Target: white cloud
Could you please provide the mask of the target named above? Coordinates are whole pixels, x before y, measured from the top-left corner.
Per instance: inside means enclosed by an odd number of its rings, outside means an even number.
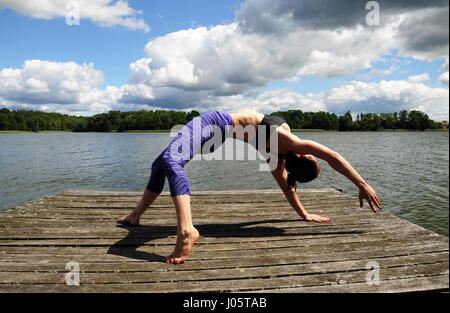
[[[119,26],[134,30],[143,30],[147,33],[150,29],[143,19],[136,18],[143,12],[130,7],[127,1],[121,0],[114,2],[111,0],[78,0],[74,1],[60,0],[47,0],[43,1],[31,0],[0,0],[0,9],[5,8],[9,8],[21,14],[31,16],[32,18],[43,19],[65,18],[68,13],[72,12],[70,6],[66,7],[67,3],[73,3],[77,5],[79,9],[80,19],[88,19],[100,26],[104,27]]]
[[[250,95],[246,96],[242,95],[238,95],[225,97],[205,99],[203,105],[218,110],[231,112],[246,109],[250,109],[265,113],[270,113],[276,111],[284,111],[296,109],[308,112],[326,111],[327,109],[326,104],[319,98],[311,94],[307,95],[306,96],[296,92],[290,91],[284,88],[268,91],[255,95]]]
[[[215,109],[236,111],[245,108],[250,108],[262,112],[268,113],[279,110],[298,109],[308,112],[327,111],[342,114],[349,110],[355,113],[366,113],[398,112],[403,109],[408,110],[419,110],[427,113],[431,118],[439,120],[448,120],[449,92],[448,88],[435,88],[429,87],[418,81],[394,80],[370,83],[358,81],[348,82],[330,90],[319,93],[311,93],[304,95],[284,89],[271,90],[252,97],[245,97],[240,95],[220,99],[220,102],[206,104]]]
[[[369,83],[357,81],[350,82],[326,92],[322,93],[316,96],[326,104],[328,110],[333,112],[342,113],[348,110],[355,112],[373,112],[375,113],[399,111],[403,109],[410,110],[416,109],[424,112],[437,119],[448,119],[449,92],[447,88],[434,88],[424,85],[423,82],[427,80],[428,75],[418,75],[412,77],[408,80],[401,80],[383,81],[375,83]]]
[[[393,65],[389,67],[391,68],[386,69],[382,69],[376,68],[371,69],[369,73],[357,75],[356,78],[359,79],[371,79],[375,77],[389,75],[391,74],[398,69],[398,67]]]
[[[152,40],[145,47],[145,55],[150,71],[145,71],[136,65],[131,66],[133,82],[138,75],[142,82],[148,83],[153,86],[174,87],[186,90],[207,90],[212,93],[223,94],[237,94],[251,87],[265,84],[269,78],[269,71],[276,72],[281,71],[270,60],[270,53],[265,52],[265,43],[263,39],[256,36],[247,36],[241,33],[235,23],[208,28],[202,27],[175,32]],[[132,68],[139,68],[135,73]],[[149,76],[143,77],[144,72]]]
[[[434,60],[448,56],[449,34],[449,8],[448,0],[431,0],[427,1],[415,0],[404,1],[398,0],[380,1],[381,26],[367,26],[365,19],[369,11],[364,7],[367,1],[303,0],[245,0],[236,13],[236,21],[245,33],[255,33],[265,36],[269,35],[282,36],[301,30],[332,30],[337,32],[341,30],[350,29],[360,26],[364,28],[367,33],[382,28],[395,27],[394,31],[396,40],[394,48],[399,49],[401,54],[413,57],[422,60]]]
[[[429,8],[412,11],[398,16],[401,22],[398,27],[396,34],[396,41],[400,54],[413,57],[420,60],[426,60],[431,61],[442,58],[448,57],[449,53],[449,8],[447,3],[447,8]]]
[[[439,76],[439,82],[443,84],[449,86],[449,59],[447,58],[445,62],[441,67],[444,71],[445,70],[447,71],[445,72]]]
[[[119,87],[107,86],[103,89],[98,89],[97,85],[103,82],[103,73],[99,70],[95,69],[92,63],[80,65],[74,62],[56,62],[34,59],[25,61],[20,69],[8,68],[0,70],[0,106],[14,108],[33,109],[81,115],[88,115],[115,110],[151,109],[148,103],[154,99],[153,88],[143,84],[129,84]]]
[[[426,112],[433,119],[448,120],[448,88],[433,88],[423,84],[430,78],[427,73],[411,76],[407,80],[387,81],[372,83],[357,81],[347,82],[330,90],[319,93],[302,94],[284,89],[279,89],[262,92],[255,90],[251,92],[224,96],[209,94],[208,90],[193,90],[170,87],[154,87],[141,83],[130,83],[120,87],[108,86],[101,90],[95,86],[103,80],[103,74],[91,64],[80,65],[73,62],[64,63],[36,60],[27,60],[21,69],[4,69],[0,71],[0,105],[5,107],[34,109],[64,113],[86,115],[114,110],[133,110],[163,108],[173,105],[173,101],[183,100],[183,109],[235,111],[241,110],[245,108],[267,113],[280,110],[299,109],[305,111],[327,111],[342,114],[349,110],[353,112],[373,112],[377,113],[416,109]],[[145,60],[136,63],[145,65]]]
[[[271,81],[281,79],[297,80],[303,76],[314,75],[329,78],[349,75],[359,68],[369,68],[371,63],[380,59],[380,55],[387,53],[392,44],[393,34],[389,27],[369,32],[362,27],[337,31],[327,30],[308,30],[292,32],[285,36],[277,37],[246,33],[235,23],[207,28],[203,27],[179,31],[151,40],[145,47],[145,57],[131,64],[129,83],[147,84],[155,89],[170,87],[172,91],[185,95],[185,91],[201,91],[207,96],[225,96],[242,94],[256,88],[264,87]],[[173,106],[181,107],[185,98],[179,97],[180,101]]]
[[[423,73],[421,74],[410,76],[408,77],[408,81],[412,83],[422,83],[426,81],[430,80],[429,74],[427,73]]]
[[[236,13],[236,19],[240,24],[244,28],[249,32],[266,33],[285,33],[297,27],[301,27],[305,29],[337,29],[343,27],[351,27],[357,25],[366,25],[366,15],[370,12],[366,7],[367,1],[351,0],[344,1],[324,0],[247,0],[240,4],[240,8]],[[398,15],[407,12],[438,8],[444,8],[448,7],[448,0],[430,0],[426,1],[420,0],[390,0],[388,1],[380,1],[381,25],[388,23],[392,16]]]
[[[74,62],[53,62],[34,59],[25,61],[22,69],[5,68],[0,71],[0,97],[5,100],[33,104],[52,103],[71,104],[80,102],[80,95],[103,81],[103,74],[100,70],[95,70],[92,63],[80,65]]]
[[[181,97],[185,100],[184,109],[196,109],[201,111],[216,110],[231,112],[247,109],[251,109],[265,113],[281,110],[297,109],[307,112],[327,111],[342,114],[349,110],[355,113],[368,112],[374,113],[391,112],[397,112],[401,110],[419,110],[428,114],[431,118],[439,120],[448,120],[449,94],[448,88],[434,88],[424,85],[428,75],[418,75],[410,80],[394,80],[369,83],[358,81],[353,81],[344,83],[338,87],[319,93],[300,94],[283,88],[259,93],[241,94],[218,97],[192,91],[184,91],[175,96],[173,88],[166,90],[167,94],[159,93],[155,94],[156,103],[165,104],[157,99],[164,99],[169,103],[174,99]]]
[[[448,56],[445,62],[441,67],[443,70],[449,70],[449,61]]]
[[[271,112],[279,110],[298,109],[305,111],[325,111],[343,114],[349,110],[355,113],[368,112],[374,113],[391,112],[397,112],[403,109],[408,110],[419,110],[425,112],[433,119],[448,120],[449,92],[448,88],[433,88],[425,85],[416,78],[412,81],[400,80],[385,81],[370,83],[358,81],[348,82],[330,90],[319,93],[311,93],[304,95],[283,89],[268,91],[253,97],[235,96],[223,99],[215,106],[211,103],[207,103],[216,109],[229,110],[227,109],[237,110],[248,108],[263,112]]]
[[[150,63],[153,61],[149,58],[142,58],[133,63],[129,64],[130,75],[128,79],[129,84],[134,84],[143,83],[150,84],[151,82],[149,79],[151,75],[152,72],[150,68]]]
[[[155,99],[154,93],[152,88],[144,84],[132,84],[130,85],[125,85],[120,87],[119,90],[120,98],[117,100],[122,103],[143,104],[147,104],[151,102],[151,101]]]
[[[439,81],[443,84],[449,86],[449,73],[448,71],[444,73],[439,76]]]

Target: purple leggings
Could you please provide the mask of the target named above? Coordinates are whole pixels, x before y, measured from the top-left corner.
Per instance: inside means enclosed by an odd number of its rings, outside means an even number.
[[[166,176],[168,180],[171,196],[182,195],[191,195],[190,188],[188,179],[183,167],[198,153],[205,153],[204,147],[206,142],[212,140],[210,148],[207,153],[213,152],[215,148],[224,142],[226,138],[230,135],[233,125],[233,120],[229,114],[216,111],[205,113],[195,118],[186,124],[168,146],[156,159],[153,163],[150,178],[148,183],[146,189],[155,193],[161,193],[163,189]],[[214,135],[219,131],[221,136]]]

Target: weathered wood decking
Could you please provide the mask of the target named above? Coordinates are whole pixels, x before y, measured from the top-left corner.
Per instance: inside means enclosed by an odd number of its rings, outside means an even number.
[[[449,243],[447,237],[440,236],[385,212],[375,214],[366,207],[361,209],[357,200],[331,189],[323,190],[300,190],[299,194],[305,207],[311,212],[329,216],[333,222],[323,224],[304,222],[291,208],[280,191],[233,191],[197,192],[191,197],[194,222],[201,235],[187,262],[180,265],[165,264],[163,258],[172,252],[175,243],[176,217],[170,196],[162,194],[142,218],[142,227],[125,227],[116,225],[116,218],[124,215],[136,205],[142,192],[118,191],[70,191],[33,201],[0,214],[0,292],[192,292],[201,291],[270,292],[398,292],[449,289]],[[66,263],[70,261],[79,262],[81,286],[66,286]],[[366,265],[379,264],[380,285],[368,285],[365,278],[374,270]]]

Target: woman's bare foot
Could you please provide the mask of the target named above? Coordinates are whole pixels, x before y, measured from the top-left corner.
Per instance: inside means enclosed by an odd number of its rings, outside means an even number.
[[[144,193],[141,199],[137,205],[132,211],[131,213],[121,218],[118,218],[117,221],[119,223],[129,225],[136,225],[136,226],[140,225],[140,218],[141,216],[148,208],[158,196],[159,194],[153,192],[147,189],[145,189]]]
[[[175,248],[173,253],[165,258],[167,263],[178,264],[182,263],[187,260],[189,254],[192,248],[196,241],[199,237],[199,233],[197,229],[194,228],[190,231],[186,231],[181,234],[178,234]]]
[[[138,226],[139,224],[140,226],[140,214],[139,214],[134,211],[129,214],[121,218],[118,218],[117,221],[118,223]]]

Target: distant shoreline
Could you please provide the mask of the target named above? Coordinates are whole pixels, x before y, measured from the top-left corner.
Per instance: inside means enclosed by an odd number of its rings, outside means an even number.
[[[121,132],[116,131],[104,132],[94,131],[86,132],[64,131],[35,131],[37,132],[29,131],[13,131],[15,130],[6,131],[0,130],[0,134],[4,134],[37,133],[167,133],[172,130],[129,130]],[[422,132],[421,130],[403,129],[383,129],[372,131],[368,130],[360,131],[343,131],[335,130],[313,129],[291,129],[291,132],[335,132],[348,133],[352,132],[356,133],[361,132]],[[448,133],[449,129],[426,129],[422,131],[429,132],[442,132],[444,131]]]
[[[168,110],[144,111],[146,110],[125,112],[119,111],[111,111],[86,117],[26,110],[9,110],[3,107],[0,111],[0,130],[10,132],[39,132],[43,131],[58,132],[62,131],[79,132],[165,132],[176,129],[201,115],[198,111],[193,110],[189,112]],[[448,128],[447,121],[439,122],[432,120],[423,112],[414,110],[410,111],[403,110],[399,112],[389,113],[361,113],[356,115],[355,121],[349,111],[343,115],[321,111],[317,112],[304,112],[300,110],[290,110],[286,111],[278,111],[271,113],[282,117],[293,130],[300,132],[347,131],[384,131],[441,129]]]

